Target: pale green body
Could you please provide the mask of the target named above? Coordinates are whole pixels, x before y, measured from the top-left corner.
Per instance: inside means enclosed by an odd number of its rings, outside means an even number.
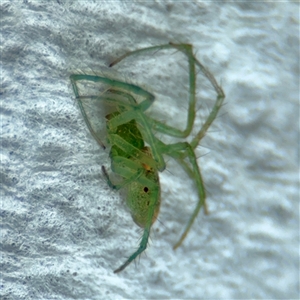
[[[151,225],[155,220],[159,212],[160,200],[160,189],[159,178],[157,169],[149,166],[141,159],[136,157],[138,151],[149,157],[149,159],[153,159],[150,148],[145,146],[143,138],[138,128],[135,120],[132,120],[115,128],[111,131],[108,127],[108,137],[114,134],[121,138],[122,138],[123,144],[121,142],[113,144],[110,153],[112,171],[117,174],[123,177],[124,180],[119,188],[111,183],[105,169],[103,170],[110,186],[115,189],[118,189],[126,183],[125,187],[127,191],[126,203],[130,210],[132,217],[136,224],[143,228],[147,226],[148,219],[152,219]],[[117,112],[106,116],[107,120],[111,120],[121,114]],[[134,149],[126,148],[125,142],[134,147]]]
[[[74,92],[83,116],[92,135],[103,148],[104,146],[87,115],[84,105],[85,99],[93,99],[115,107],[115,113],[110,113],[106,117],[108,143],[112,146],[110,154],[112,171],[122,177],[123,181],[118,184],[113,184],[104,167],[102,169],[110,187],[116,189],[127,188],[127,203],[134,221],[145,230],[139,247],[115,273],[121,271],[146,249],[148,242],[151,227],[157,216],[160,204],[160,189],[158,173],[165,169],[165,163],[163,155],[167,155],[175,159],[195,182],[199,199],[195,209],[185,229],[177,243],[175,244],[174,249],[180,245],[186,236],[203,205],[206,213],[205,190],[194,150],[197,146],[211,124],[216,117],[225,97],[224,93],[211,74],[193,55],[192,46],[188,44],[173,44],[169,44],[141,49],[127,53],[112,63],[111,67],[128,56],[150,51],[157,51],[161,49],[176,49],[187,56],[189,67],[189,102],[187,123],[185,130],[180,130],[153,119],[144,113],[154,101],[154,95],[135,85],[126,83],[95,75],[79,74],[74,74],[70,76]],[[217,96],[215,104],[206,121],[190,143],[186,142],[180,142],[172,144],[165,144],[154,135],[153,130],[179,138],[184,138],[190,135],[194,123],[196,111],[195,107],[196,97],[196,66],[205,75],[216,92]],[[110,87],[99,95],[81,95],[78,86],[79,82],[95,83],[100,82]],[[135,97],[143,97],[142,101],[138,104]],[[150,146],[145,148],[144,140]]]

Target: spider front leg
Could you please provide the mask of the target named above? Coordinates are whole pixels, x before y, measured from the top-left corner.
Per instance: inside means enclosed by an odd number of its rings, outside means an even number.
[[[84,107],[84,100],[89,98],[98,100],[109,105],[113,105],[121,107],[125,107],[125,110],[131,109],[137,105],[132,95],[141,96],[143,100],[138,106],[141,111],[145,111],[153,103],[154,99],[153,95],[142,88],[141,87],[105,77],[95,75],[81,74],[70,74],[70,79],[75,96],[82,114],[90,132],[100,146],[104,149],[106,148],[103,142],[99,138],[92,125],[87,115],[86,111]],[[100,95],[81,95],[80,92],[79,83],[90,82],[99,83],[111,87],[104,94]],[[121,123],[122,125],[128,121],[124,117]],[[121,97],[115,96],[117,95]]]

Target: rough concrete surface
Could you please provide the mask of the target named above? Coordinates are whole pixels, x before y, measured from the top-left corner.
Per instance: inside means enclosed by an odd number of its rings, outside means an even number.
[[[2,1],[1,6],[1,265],[1,299],[255,299],[298,299],[299,293],[299,3],[291,2],[135,1]],[[92,138],[81,115],[70,84],[69,75],[75,72],[101,74],[139,85],[155,94],[158,99],[149,113],[173,126],[184,124],[186,116],[187,75],[185,60],[174,51],[135,56],[108,71],[109,62],[128,51],[171,42],[193,44],[197,58],[212,72],[226,93],[225,105],[197,149],[198,162],[205,182],[209,215],[200,214],[182,246],[173,252],[172,247],[179,237],[197,201],[196,188],[180,167],[166,156],[167,170],[161,173],[162,203],[158,222],[153,225],[150,244],[145,254],[119,274],[112,273],[137,248],[142,232],[133,222],[120,194],[109,189],[101,173],[101,165],[110,166],[108,151],[103,151]],[[199,129],[214,100],[212,87],[199,77],[197,96],[197,118],[195,127]]]

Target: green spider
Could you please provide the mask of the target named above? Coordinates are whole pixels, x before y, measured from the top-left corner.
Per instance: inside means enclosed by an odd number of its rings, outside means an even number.
[[[216,117],[225,97],[223,90],[218,84],[213,76],[196,58],[193,53],[193,47],[189,44],[177,44],[171,43],[167,44],[139,49],[125,54],[111,63],[110,68],[129,56],[164,49],[174,49],[183,53],[187,58],[188,62],[189,88],[188,113],[186,126],[183,131],[163,123],[148,116],[145,112],[152,104],[155,98],[151,93],[136,85],[111,79],[104,76],[81,74],[72,74],[70,78],[74,92],[84,119],[92,135],[102,148],[106,149],[97,130],[98,123],[102,122],[97,114],[97,109],[93,112],[87,111],[86,100],[92,101],[96,104],[100,103],[113,108],[105,115],[107,142],[111,147],[110,154],[112,171],[121,177],[122,181],[114,184],[103,165],[102,170],[108,184],[113,189],[118,190],[126,187],[127,193],[126,201],[135,223],[144,229],[142,238],[139,247],[114,273],[122,271],[146,249],[148,242],[151,226],[155,221],[159,212],[160,202],[160,188],[158,172],[162,172],[166,167],[164,155],[171,157],[179,163],[190,178],[194,180],[198,195],[198,201],[193,213],[180,238],[173,248],[179,247],[187,235],[202,206],[207,214],[205,198],[206,198],[204,185],[194,151]],[[189,143],[185,141],[171,144],[166,144],[154,135],[154,131],[178,138],[185,138],[189,136],[193,128],[196,112],[195,106],[196,102],[196,66],[209,81],[217,94],[216,101],[203,126]],[[92,86],[100,82],[104,87],[102,91]],[[88,95],[80,94],[81,87],[88,91]]]

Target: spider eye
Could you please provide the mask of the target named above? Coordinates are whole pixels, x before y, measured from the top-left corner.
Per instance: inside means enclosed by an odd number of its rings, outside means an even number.
[[[146,194],[149,190],[148,187],[144,187],[144,189],[143,189]]]

